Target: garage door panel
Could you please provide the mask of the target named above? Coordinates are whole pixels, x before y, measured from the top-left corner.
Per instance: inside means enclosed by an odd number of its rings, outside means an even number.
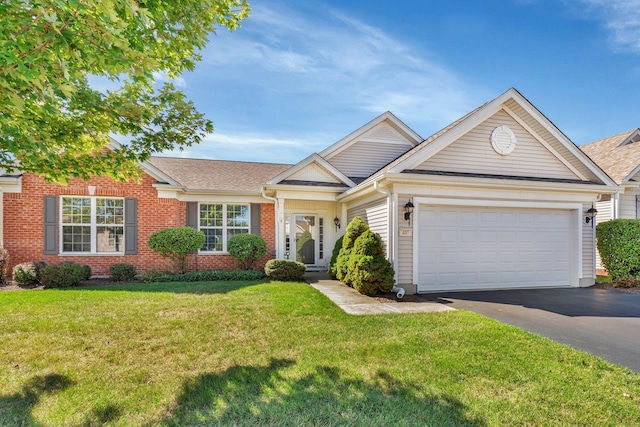
[[[418,291],[458,289],[506,288],[571,285],[572,214],[569,210],[519,209],[462,207],[436,207],[420,206],[418,230]]]

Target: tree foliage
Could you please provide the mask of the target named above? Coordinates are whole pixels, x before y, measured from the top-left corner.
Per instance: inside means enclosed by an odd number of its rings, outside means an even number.
[[[123,180],[140,173],[136,162],[145,160],[153,153],[199,143],[214,127],[172,83],[156,84],[154,76],[178,77],[184,70],[192,70],[200,57],[199,52],[217,26],[234,30],[250,11],[246,0],[172,0],[164,1],[108,0],[6,0],[0,3],[0,143],[0,167],[12,171],[18,161],[20,170],[37,173],[50,180],[65,182],[71,176],[88,177],[97,174]],[[88,80],[93,75],[113,81],[116,89],[100,91],[91,87]],[[107,150],[111,134],[123,135],[130,143]]]

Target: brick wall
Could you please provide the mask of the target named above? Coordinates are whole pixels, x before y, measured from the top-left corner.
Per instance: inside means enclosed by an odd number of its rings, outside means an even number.
[[[89,181],[74,179],[66,186],[49,183],[32,174],[24,174],[22,182],[22,193],[4,193],[4,248],[8,250],[10,255],[9,274],[16,263],[43,260],[49,264],[53,264],[65,261],[73,261],[91,266],[94,275],[108,275],[108,266],[117,263],[127,263],[135,265],[139,273],[153,268],[166,269],[168,265],[167,261],[149,249],[146,243],[152,233],[164,228],[182,226],[186,225],[186,203],[173,199],[158,199],[156,190],[151,186],[156,180],[145,174],[140,183],[120,183],[104,177],[95,177]],[[138,202],[138,253],[134,255],[84,255],[80,256],[54,255],[45,255],[43,251],[44,237],[44,195],[89,195],[88,186],[96,186],[94,196],[106,196],[136,198]],[[228,255],[208,255],[190,256],[189,265],[190,269],[236,269],[235,260]],[[263,204],[261,208],[261,234],[267,243],[269,254],[275,247],[275,227],[274,208],[273,204]],[[256,268],[260,268],[272,256],[266,256]]]

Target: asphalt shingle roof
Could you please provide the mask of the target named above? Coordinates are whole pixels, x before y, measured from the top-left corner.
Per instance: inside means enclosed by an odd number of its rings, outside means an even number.
[[[640,163],[640,142],[633,142],[620,147],[620,145],[639,129],[634,129],[622,133],[605,138],[578,147],[586,154],[608,174],[616,183],[620,184]]]
[[[251,193],[259,193],[264,183],[291,167],[291,164],[282,164],[232,161],[165,157],[152,157],[148,162],[185,187],[190,190],[225,191],[233,191]]]

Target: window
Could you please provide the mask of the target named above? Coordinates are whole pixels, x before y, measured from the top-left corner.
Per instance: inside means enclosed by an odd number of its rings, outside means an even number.
[[[124,198],[69,197],[64,196],[61,201],[62,252],[83,253],[124,253]]]
[[[249,218],[249,205],[235,204],[199,204],[199,228],[205,235],[206,239],[201,251],[208,252],[226,252],[228,239],[235,234],[249,233],[250,229]]]

